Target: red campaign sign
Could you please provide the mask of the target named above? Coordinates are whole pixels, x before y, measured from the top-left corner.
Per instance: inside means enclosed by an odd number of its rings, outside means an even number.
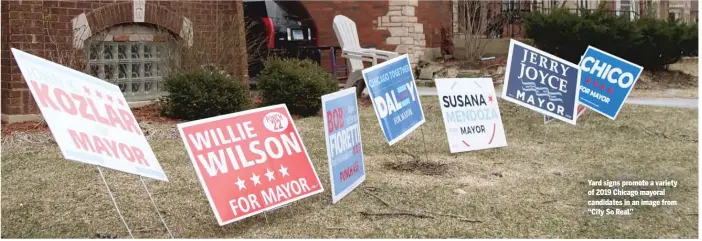
[[[322,186],[299,134],[285,105],[281,104],[184,123],[178,125],[180,133],[195,169],[219,224],[225,225],[324,191]]]

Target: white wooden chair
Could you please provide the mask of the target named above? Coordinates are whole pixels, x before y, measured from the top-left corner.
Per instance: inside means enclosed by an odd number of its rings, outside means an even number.
[[[374,65],[376,65],[379,59],[388,60],[400,55],[394,52],[379,50],[372,48],[361,48],[358,34],[355,22],[343,15],[336,15],[333,21],[333,27],[341,48],[342,50],[342,57],[347,59],[348,76],[347,81],[344,87],[347,88],[354,86],[358,86],[357,93],[361,91],[366,94],[368,94],[365,84],[362,81],[362,70],[365,68],[363,62],[370,62]]]

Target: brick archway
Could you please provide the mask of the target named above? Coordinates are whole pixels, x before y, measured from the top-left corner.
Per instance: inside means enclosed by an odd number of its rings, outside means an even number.
[[[129,2],[116,3],[101,7],[86,13],[81,14],[72,19],[73,37],[73,46],[78,49],[82,49],[84,41],[96,33],[100,33],[108,28],[119,24],[130,23],[147,23],[162,27],[178,35],[181,39],[186,40],[191,47],[193,39],[192,22],[184,16],[157,5],[144,3],[146,1],[133,1]]]

